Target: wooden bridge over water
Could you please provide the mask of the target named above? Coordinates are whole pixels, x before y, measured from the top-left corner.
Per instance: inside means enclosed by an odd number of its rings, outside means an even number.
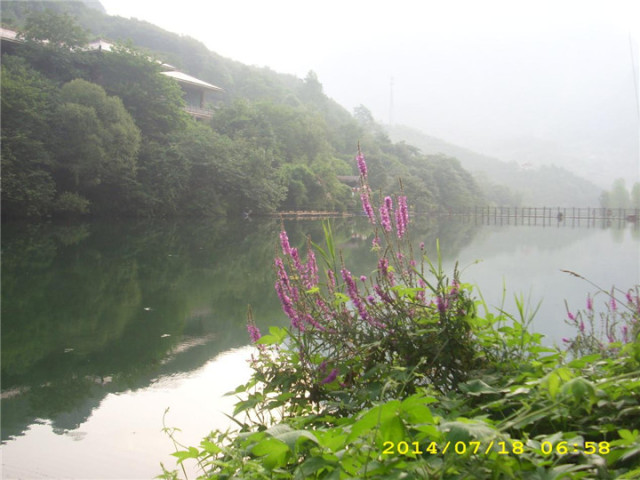
[[[640,227],[640,209],[614,209],[582,207],[516,207],[475,206],[441,212],[441,216],[450,216],[474,218],[478,223],[499,225],[506,224],[520,225],[563,226],[604,226],[615,225],[622,226],[629,223]]]
[[[623,226],[630,223],[635,227],[640,227],[640,209],[615,209],[580,207],[539,207],[473,206],[459,209],[447,209],[428,212],[419,212],[418,216],[454,217],[471,219],[478,224],[491,225],[521,225],[544,226],[575,226],[588,227]],[[282,218],[299,219],[316,219],[337,217],[361,216],[365,214],[359,208],[358,211],[344,212],[320,211],[284,211],[273,214]]]

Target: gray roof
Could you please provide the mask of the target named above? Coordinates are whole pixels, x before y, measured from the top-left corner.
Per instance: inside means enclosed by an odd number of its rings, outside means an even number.
[[[166,72],[162,72],[160,73],[169,77],[173,78],[179,82],[192,85],[203,88],[213,91],[221,92],[224,90],[221,88],[186,74],[182,72],[176,71],[168,71]]]

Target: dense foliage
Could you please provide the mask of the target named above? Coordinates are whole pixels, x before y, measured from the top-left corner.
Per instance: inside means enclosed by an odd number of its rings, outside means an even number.
[[[377,197],[368,186],[369,171],[361,153],[357,158],[360,169],[362,206],[375,230],[373,249],[378,252],[378,263],[371,275],[354,278],[335,249],[330,227],[326,225],[324,246],[309,243],[306,259],[290,244],[285,230],[279,235],[282,254],[275,257],[276,289],[284,313],[291,321],[290,328],[271,327],[263,336],[250,318],[248,329],[255,346],[252,379],[232,392],[240,397],[233,415],[240,428],[234,432],[213,432],[196,447],[185,447],[174,452],[179,463],[196,460],[204,478],[282,479],[405,478],[482,479],[536,478],[541,479],[640,478],[640,297],[636,286],[617,299],[618,291],[608,292],[609,315],[623,308],[626,312],[611,319],[605,314],[607,329],[604,341],[586,341],[586,337],[597,338],[580,323],[581,314],[569,313],[569,322],[577,322],[578,338],[566,341],[574,354],[541,345],[541,336],[528,331],[530,316],[520,301],[518,315],[490,312],[484,303],[472,300],[472,287],[461,283],[457,270],[450,279],[424,255],[423,247],[414,250],[407,239],[409,220],[405,195]],[[164,471],[163,478],[177,478],[177,472]],[[593,317],[593,305],[588,303],[585,315]],[[165,429],[177,443],[174,429]]]
[[[358,173],[349,153],[359,138],[367,142],[371,162],[380,168],[371,182],[373,188],[387,194],[397,185],[397,177],[405,177],[405,189],[415,200],[413,207],[422,211],[442,206],[452,208],[482,201],[482,191],[454,158],[422,156],[414,147],[392,143],[363,106],[353,116],[327,97],[313,71],[303,79],[247,66],[217,56],[195,40],[176,36],[146,23],[109,16],[75,2],[5,2],[2,15],[20,30],[22,42],[2,49],[2,166],[3,172],[2,217],[33,217],[80,214],[146,216],[238,214],[242,212],[264,213],[279,210],[354,210],[358,201],[351,187],[337,178]],[[211,121],[196,121],[185,112],[183,93],[176,82],[160,74],[162,60],[223,88]],[[111,51],[90,51],[82,48],[87,39],[104,34],[122,41]]]

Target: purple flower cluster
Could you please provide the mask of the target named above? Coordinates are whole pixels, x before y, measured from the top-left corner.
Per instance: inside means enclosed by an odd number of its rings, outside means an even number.
[[[378,271],[382,278],[386,280],[392,287],[395,282],[393,271],[390,270],[389,262],[386,257],[381,257],[378,261]]]
[[[291,320],[293,326],[301,331],[305,330],[305,324],[309,324],[316,328],[323,330],[320,324],[309,313],[305,313],[304,310],[299,311],[296,307],[300,299],[300,292],[291,282],[284,263],[280,257],[276,257],[274,261],[276,269],[277,277],[275,288],[284,312]],[[308,251],[306,264],[302,262],[297,248],[291,247],[288,237],[284,229],[280,234],[280,242],[284,256],[289,257],[290,261],[289,265],[296,271],[296,275],[300,280],[303,287],[308,290],[314,288],[318,283],[318,268],[315,254],[310,247]]]
[[[380,218],[381,224],[383,228],[386,232],[391,232],[392,228],[391,220],[391,216],[393,212],[393,202],[391,197],[387,196],[382,204],[379,209],[380,213]]]
[[[369,189],[366,187],[362,187],[360,197],[361,195],[361,201],[363,209],[369,219],[369,220],[372,225],[376,225],[376,221],[375,214],[373,208],[371,204],[370,195]]]
[[[285,230],[282,230],[280,234],[280,241],[283,254],[283,255],[288,256],[291,252],[291,248],[287,234]]]
[[[436,304],[439,312],[442,313],[446,313],[447,310],[449,306],[448,298],[445,296],[438,295],[436,298]]]
[[[249,335],[250,338],[253,343],[257,342],[261,337],[262,336],[260,331],[258,327],[253,322],[249,322],[248,324],[247,322],[247,328]]]
[[[368,311],[365,303],[362,299],[355,281],[351,273],[347,270],[343,268],[341,272],[342,277],[347,287],[347,293],[353,304],[356,308],[361,318],[369,324],[380,327],[382,326],[380,323],[374,320]]]
[[[317,285],[319,280],[318,275],[318,269],[315,255],[312,249],[309,249],[307,255],[307,262],[305,265],[305,272],[304,276],[305,286],[308,289],[310,289]]]
[[[360,174],[364,180],[367,178],[367,167],[364,155],[360,152],[358,152],[356,159]]]
[[[298,290],[290,283],[288,275],[282,261],[279,257],[275,257],[275,262],[277,273],[277,279],[275,284],[275,288],[284,312],[290,319],[294,327],[304,331],[304,325],[297,312],[294,306],[298,299]]]
[[[617,303],[616,299],[614,295],[614,290],[612,289],[610,297],[610,308],[612,312],[618,311],[617,310]]]
[[[405,235],[409,221],[408,209],[406,196],[398,196],[398,206],[395,213],[397,234],[400,239]]]

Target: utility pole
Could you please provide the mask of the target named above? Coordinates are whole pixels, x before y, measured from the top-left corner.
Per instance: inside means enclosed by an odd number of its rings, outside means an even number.
[[[392,75],[390,78],[390,92],[389,113],[389,126],[392,126],[394,122],[394,99],[393,95],[394,79]]]

